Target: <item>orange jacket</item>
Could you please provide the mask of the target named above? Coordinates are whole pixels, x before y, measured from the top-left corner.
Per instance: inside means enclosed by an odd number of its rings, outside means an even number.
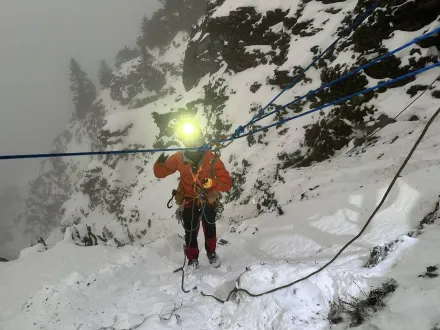
[[[232,181],[229,173],[226,169],[223,163],[218,156],[212,165],[211,165],[214,155],[210,150],[206,150],[202,158],[197,174],[193,174],[190,164],[184,164],[184,157],[182,152],[178,152],[169,157],[164,164],[154,163],[154,175],[158,178],[164,178],[178,171],[180,172],[180,179],[184,192],[185,197],[196,198],[197,196],[194,185],[194,181],[197,175],[198,180],[197,184],[200,188],[206,178],[212,179],[213,184],[211,188],[205,190],[207,191],[212,190],[212,191],[225,192],[229,191],[232,185]]]

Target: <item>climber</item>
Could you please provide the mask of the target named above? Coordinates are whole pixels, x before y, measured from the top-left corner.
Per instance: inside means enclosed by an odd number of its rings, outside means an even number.
[[[209,150],[203,151],[197,149],[174,153],[169,157],[162,153],[154,164],[154,173],[157,178],[164,178],[178,171],[180,172],[180,181],[175,196],[176,203],[183,206],[183,224],[185,231],[185,253],[188,259],[188,267],[198,269],[199,250],[197,240],[198,233],[201,221],[205,237],[205,248],[210,264],[216,268],[220,266],[220,259],[216,251],[217,240],[216,233],[216,207],[221,192],[227,192],[232,186],[231,178],[221,159]],[[203,145],[203,137],[201,129],[193,123],[184,123],[178,127],[178,138],[182,141],[186,148],[195,148]]]

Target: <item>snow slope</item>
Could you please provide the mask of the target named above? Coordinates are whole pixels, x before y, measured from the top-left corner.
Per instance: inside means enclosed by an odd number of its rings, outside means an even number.
[[[0,264],[0,329],[345,329],[351,322],[346,312],[338,322],[328,317],[335,301],[341,299],[351,305],[392,277],[397,283],[397,290],[386,299],[386,307],[374,313],[360,325],[360,329],[434,329],[438,321],[438,277],[419,277],[427,267],[438,264],[438,220],[420,230],[420,235],[408,235],[433,208],[438,198],[440,155],[437,150],[440,141],[439,120],[434,123],[384,205],[362,237],[345,251],[338,260],[321,273],[293,287],[257,299],[240,294],[224,305],[201,295],[200,291],[224,298],[237,285],[256,294],[289,283],[325,264],[344,244],[357,234],[381,198],[392,178],[430,117],[438,107],[439,80],[393,123],[384,127],[374,139],[347,154],[355,142],[356,134],[364,134],[362,127],[376,125],[381,114],[393,118],[440,74],[437,68],[402,86],[386,89],[361,104],[377,111],[363,116],[360,126],[343,117],[355,131],[347,136],[347,144],[323,161],[312,161],[310,166],[285,166],[279,155],[296,153],[311,154],[315,146],[307,146],[308,129],[321,122],[331,121],[337,107],[292,121],[283,126],[258,135],[255,140],[239,139],[222,151],[222,158],[234,177],[236,195],[224,195],[224,211],[218,223],[218,236],[229,243],[218,247],[223,264],[219,270],[211,269],[202,253],[200,271],[185,278],[186,295],[180,288],[181,275],[172,272],[183,263],[181,226],[174,217],[175,208],[168,210],[165,205],[177,183],[177,176],[158,181],[150,171],[158,154],[142,154],[93,158],[83,165],[60,218],[64,239],[56,243],[59,231],[52,232],[53,245],[49,251],[39,252],[39,245],[23,252],[19,260]],[[231,133],[255,114],[249,109],[261,107],[280,90],[278,73],[285,69],[291,76],[298,65],[305,66],[313,59],[315,46],[322,50],[336,38],[337,27],[361,2],[353,0],[331,4],[320,1],[227,1],[209,1],[215,7],[191,34],[180,32],[169,46],[149,51],[154,57],[152,66],[163,74],[166,82],[158,91],[146,88],[124,106],[112,99],[112,90],[106,89],[99,93],[105,108],[105,122],[97,136],[105,150],[135,149],[180,146],[164,129],[173,122],[168,118],[188,110],[212,135]],[[192,44],[203,50],[204,41],[212,43],[210,23],[228,24],[240,6],[255,6],[255,13],[243,15],[256,21],[253,28],[259,28],[281,13],[268,15],[265,10],[288,9],[287,18],[299,16],[291,31],[280,23],[265,28],[290,38],[287,47],[277,45],[274,56],[265,43],[244,45],[242,62],[249,68],[234,68],[227,47],[231,35],[224,34],[224,52],[199,54],[217,70],[203,74],[191,89],[184,83],[185,61]],[[341,64],[346,69],[356,65],[356,61],[377,56],[380,50],[358,51],[359,45],[352,41],[338,49],[338,56],[310,70],[305,81],[285,93],[276,103],[281,104],[320,86]],[[437,48],[417,46],[398,54],[399,67],[412,63],[430,63],[438,54]],[[439,25],[438,18],[413,32],[396,31],[376,44],[391,49]],[[364,267],[373,248],[393,241],[389,254],[373,267]],[[103,238],[97,246],[81,247],[87,226]],[[137,70],[140,58],[123,63],[117,78],[127,77]],[[363,76],[368,87],[383,80],[376,71]],[[280,66],[271,61],[285,50],[286,61]],[[319,101],[307,100],[300,108],[306,111]],[[393,63],[387,64],[385,78],[394,75]],[[290,109],[281,116],[292,115],[296,109]],[[325,142],[317,135],[315,145]],[[256,65],[247,56],[256,55]],[[273,118],[267,118],[261,124],[272,123]],[[261,83],[255,92],[250,87]],[[264,63],[258,52],[269,60]]]
[[[82,175],[82,171],[91,160],[91,157],[76,158],[71,157],[44,159],[41,165],[39,176],[29,183],[29,195],[21,204],[17,213],[9,219],[4,219],[9,233],[0,243],[1,254],[10,258],[17,258],[21,249],[36,244],[39,237],[47,237],[54,228],[58,228],[64,202],[68,200],[73,189]],[[63,132],[55,139],[50,152],[55,153],[70,153],[78,150],[93,151],[95,132],[90,133],[90,128],[96,120],[96,115],[89,115],[86,120],[87,124],[73,119]]]
[[[292,281],[320,266],[359,230],[377,203],[401,162],[422,129],[421,123],[405,122],[391,125],[382,130],[380,144],[355,157],[348,158],[342,153],[329,163],[319,164],[286,177],[292,183],[291,190],[296,196],[307,190],[307,200],[294,201],[283,207],[285,216],[269,214],[243,222],[237,229],[242,234],[230,233],[224,221],[219,224],[220,237],[230,243],[218,247],[224,263],[219,270],[212,269],[203,257],[200,272],[188,276],[185,281],[186,289],[197,288],[185,295],[180,288],[180,275],[171,272],[182,264],[181,239],[177,236],[178,226],[173,219],[163,220],[174,230],[143,247],[78,247],[68,240],[59,243],[49,251],[2,265],[0,291],[9,297],[2,307],[1,329],[126,329],[142,323],[138,329],[328,329],[329,302],[338,297],[346,300],[389,278],[394,278],[400,286],[386,308],[365,325],[363,330],[374,324],[378,329],[428,329],[438,323],[438,279],[417,278],[428,266],[437,264],[439,223],[430,226],[417,238],[404,237],[390,256],[374,268],[363,268],[372,247],[395,239],[416,228],[423,216],[431,210],[438,194],[440,155],[431,151],[440,143],[439,122],[434,124],[383,207],[365,234],[332,265],[320,274],[296,286],[259,298],[252,298],[242,295],[223,305],[210,298],[202,297],[199,292],[215,293],[224,298],[241,274],[239,287],[258,293]],[[398,131],[401,136],[394,144],[389,143]],[[32,269],[32,282],[27,280],[28,269]]]

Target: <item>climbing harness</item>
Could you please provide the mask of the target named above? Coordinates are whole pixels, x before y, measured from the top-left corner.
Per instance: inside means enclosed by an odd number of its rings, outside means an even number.
[[[234,140],[246,137],[301,117],[341,103],[363,94],[382,88],[429,70],[440,67],[440,62],[413,71],[365,89],[296,115],[245,133],[245,129],[265,118],[323,90],[391,56],[397,52],[436,34],[440,33],[440,27],[416,38],[402,46],[381,56],[358,68],[347,73],[315,90],[310,91],[304,95],[292,101],[265,114],[265,110],[274,105],[275,101],[288,90],[304,79],[306,72],[328,53],[334,50],[336,46],[341,39],[349,36],[379,5],[381,1],[377,1],[361,14],[346,28],[338,34],[338,38],[310,63],[305,69],[301,69],[294,79],[284,87],[282,91],[255,115],[247,124],[238,127],[229,138],[216,139],[200,147],[188,148],[154,149],[87,152],[42,154],[14,155],[0,156],[0,160],[13,159],[46,158],[53,157],[76,156],[111,155],[142,153],[149,153],[192,150],[204,152],[209,149],[213,149],[214,157],[210,164],[213,169],[216,158],[220,156],[220,150],[231,144]],[[247,290],[236,287],[230,292],[225,300],[202,292],[204,296],[211,297],[222,303],[229,301],[233,294],[244,293],[252,297],[258,297],[290,287],[317,274],[329,266],[341,255],[343,251],[361,236],[384,203],[397,180],[431,125],[440,112],[440,107],[429,120],[415,144],[394,177],[382,199],[361,230],[356,236],[343,246],[341,250],[329,261],[324,265],[306,276],[287,284],[259,294],[253,294]],[[201,220],[205,215],[205,205],[206,191],[200,188],[201,184],[198,178],[199,172],[195,175],[191,172],[194,179],[194,192],[196,197],[191,200],[192,206],[192,215],[189,233],[190,237],[188,246],[191,245],[193,231],[199,229]],[[182,271],[182,290],[186,293],[191,292],[184,287],[185,266],[187,262],[185,240],[184,249],[184,261],[183,266],[173,272]],[[194,228],[194,217],[196,202],[201,208],[202,214]],[[172,201],[178,191],[173,189],[173,195],[167,204],[168,209],[172,207]],[[402,113],[428,90],[430,85],[426,90],[398,115]],[[183,223],[186,234],[188,232]]]
[[[189,200],[192,205],[192,211],[191,209],[192,215],[191,222],[190,226],[191,226],[190,230],[187,230],[183,221],[182,220],[182,225],[185,231],[186,235],[189,234],[189,240],[188,247],[192,246],[191,245],[192,239],[192,233],[200,228],[200,224],[203,217],[208,224],[212,224],[216,222],[215,218],[213,222],[208,222],[205,212],[205,207],[206,203],[200,194],[195,199]],[[181,281],[181,288],[184,293],[188,293],[191,291],[185,289],[185,285],[184,281],[185,277],[185,268],[187,259],[186,252],[186,242],[183,246],[184,256],[184,261],[182,266],[173,271],[173,273],[182,272]],[[197,220],[197,224],[195,228],[193,227],[194,223],[194,215],[195,211],[196,199],[200,200],[202,205],[200,217]]]

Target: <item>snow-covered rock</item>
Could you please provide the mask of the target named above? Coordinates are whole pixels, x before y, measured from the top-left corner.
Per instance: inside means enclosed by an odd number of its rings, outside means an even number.
[[[354,306],[369,306],[360,327],[364,329],[433,329],[438,323],[438,285],[436,276],[423,274],[425,268],[438,264],[437,216],[420,230],[420,222],[438,200],[440,158],[437,148],[440,143],[439,122],[435,122],[393,189],[391,195],[364,234],[324,271],[293,287],[254,299],[241,292],[223,305],[199,293],[214,293],[224,299],[236,285],[256,294],[289,283],[327,263],[343,245],[359,232],[430,116],[437,109],[440,85],[438,68],[402,82],[245,138],[238,139],[220,153],[235,182],[232,191],[223,195],[224,210],[218,222],[218,236],[227,242],[218,249],[224,264],[214,271],[201,256],[201,272],[184,277],[188,294],[181,292],[181,276],[172,272],[182,264],[182,229],[175,217],[175,210],[165,206],[177,184],[177,176],[158,181],[151,172],[157,153],[139,153],[47,161],[18,220],[17,233],[25,232],[20,248],[51,232],[48,251],[0,265],[0,291],[15,297],[9,302],[0,299],[0,329],[178,329],[329,329],[344,329],[358,313]],[[72,122],[56,144],[56,151],[70,151],[140,149],[181,147],[172,129],[182,115],[194,117],[206,130],[208,139],[230,134],[245,123],[338,37],[340,32],[372,3],[362,0],[331,1],[285,0],[269,1],[247,0],[208,0],[204,17],[192,16],[185,29],[170,23],[182,13],[178,10],[162,11],[150,21],[163,23],[166,43],[147,33],[137,41],[146,53],[115,68],[112,86],[99,92],[100,117],[86,123]],[[307,72],[303,80],[275,101],[280,106],[399,46],[439,26],[439,1],[401,1],[383,2],[359,28]],[[433,36],[356,75],[251,126],[251,130],[313,108],[440,60],[438,36]],[[390,289],[377,306],[365,305],[369,292],[385,287]],[[15,290],[31,267],[33,281]],[[402,114],[396,116],[427,88],[426,93]],[[366,136],[378,128],[383,129],[369,140]]]
[[[46,250],[46,247],[41,243],[39,243],[31,247],[23,249],[20,253],[19,259],[22,259],[27,258],[32,256],[36,253],[42,252]]]

